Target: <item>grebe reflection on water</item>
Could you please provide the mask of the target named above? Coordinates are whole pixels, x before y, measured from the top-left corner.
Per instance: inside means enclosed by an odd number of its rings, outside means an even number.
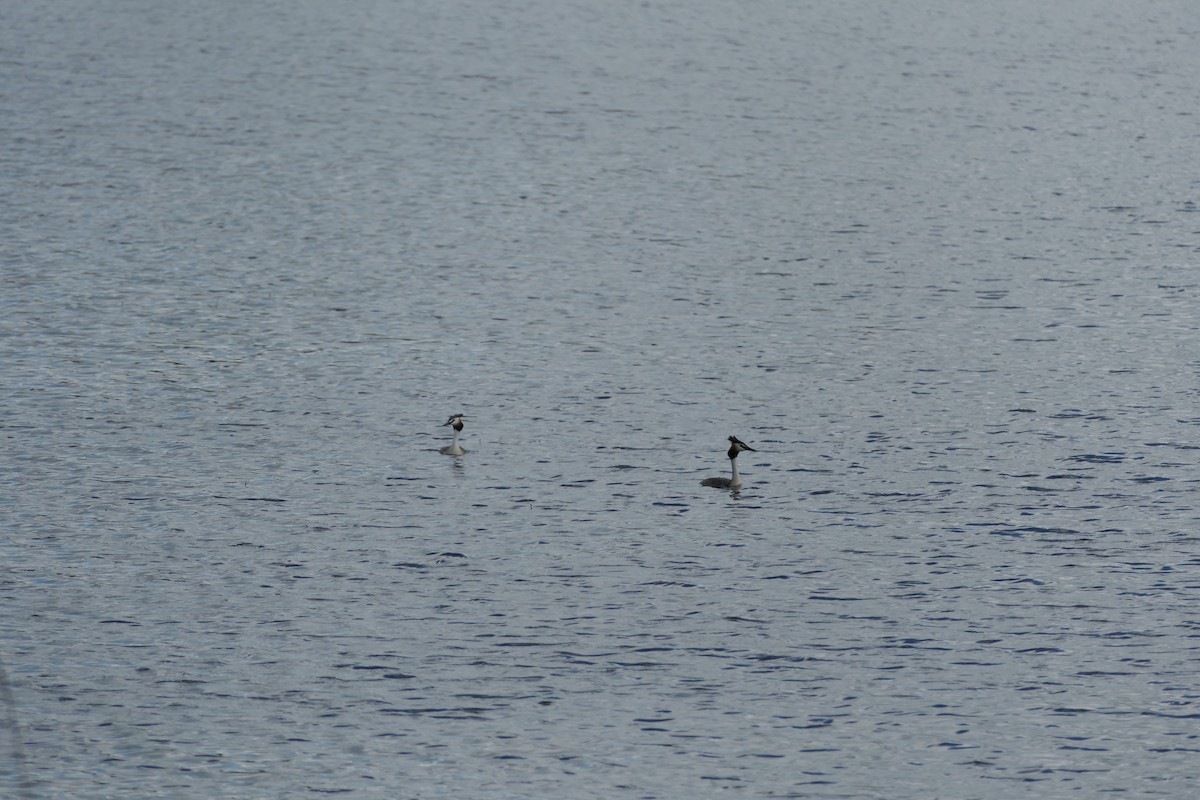
[[[701,481],[700,485],[717,488],[739,489],[742,485],[742,480],[738,470],[737,461],[738,454],[744,450],[755,452],[757,451],[734,436],[729,436],[730,448],[726,451],[731,463],[731,478],[708,478]]]
[[[450,416],[446,423],[441,427],[451,426],[453,431],[453,439],[451,444],[440,449],[441,454],[453,456],[463,456],[467,451],[459,445],[459,435],[464,426],[464,414],[456,414]]]

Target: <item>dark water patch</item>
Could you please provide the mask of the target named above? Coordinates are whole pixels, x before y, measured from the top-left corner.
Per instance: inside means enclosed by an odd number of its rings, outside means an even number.
[[[776,662],[778,661],[790,663],[798,663],[810,660],[807,656],[759,653],[761,654],[748,654],[744,656],[747,660],[761,662]]]
[[[1066,457],[1064,460],[1077,463],[1098,464],[1106,464],[1123,463],[1128,456],[1122,452],[1104,452],[1106,453],[1083,454]]]
[[[1023,526],[1011,528],[1011,532],[1020,534],[1021,533],[1048,534],[1058,536],[1068,536],[1075,537],[1084,536],[1083,532],[1076,529],[1056,527],[1030,526]]]
[[[348,668],[354,670],[385,670],[391,668],[383,665],[367,665],[346,663],[344,664],[335,664],[334,666],[338,668]]]
[[[488,713],[496,711],[498,707],[429,707],[407,708],[390,707],[378,709],[377,713],[398,716],[423,717],[427,716],[435,719],[454,720],[483,720]]]
[[[669,668],[668,664],[662,662],[642,661],[634,661],[612,660],[610,663],[615,666],[626,668],[630,668],[654,670],[665,670]]]
[[[1057,413],[1050,415],[1050,419],[1081,419],[1089,421],[1106,421],[1112,419],[1106,415],[1090,412],[1086,412],[1080,409],[1066,409]]]
[[[213,499],[222,500],[235,500],[243,502],[285,503],[287,500],[283,498],[263,497],[250,496],[248,497],[232,497],[220,495],[212,495]]]

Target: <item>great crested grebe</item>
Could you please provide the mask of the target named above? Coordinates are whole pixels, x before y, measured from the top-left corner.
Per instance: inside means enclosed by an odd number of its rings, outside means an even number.
[[[453,439],[451,444],[440,449],[441,454],[453,456],[463,456],[467,451],[459,445],[459,434],[464,427],[463,414],[456,414],[451,416],[443,426],[451,426],[453,430]]]
[[[728,440],[731,444],[727,452],[731,465],[732,474],[731,478],[708,478],[701,481],[701,485],[710,487],[736,489],[742,487],[742,480],[738,471],[737,460],[738,454],[744,450],[758,452],[734,436],[729,436]]]

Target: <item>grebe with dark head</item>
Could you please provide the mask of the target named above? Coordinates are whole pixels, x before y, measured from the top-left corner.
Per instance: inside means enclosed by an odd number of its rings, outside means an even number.
[[[737,489],[742,486],[742,480],[738,470],[737,461],[738,454],[744,450],[755,452],[757,451],[734,436],[729,436],[728,440],[731,444],[726,456],[730,459],[732,473],[731,478],[708,478],[701,481],[701,485],[717,488]]]
[[[453,456],[463,456],[467,451],[459,445],[459,435],[464,426],[464,414],[456,414],[450,416],[446,423],[441,427],[451,426],[453,430],[453,439],[451,444],[440,449],[441,454]]]

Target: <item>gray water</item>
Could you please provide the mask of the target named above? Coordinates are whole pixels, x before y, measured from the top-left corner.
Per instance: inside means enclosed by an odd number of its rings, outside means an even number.
[[[714,796],[830,798],[1194,797],[1200,737],[1197,342],[1200,23],[1190,2],[723,2],[65,2],[0,5],[2,215],[0,561],[0,790],[16,798],[689,798]],[[737,494],[698,485],[725,472],[728,434],[758,448],[739,459],[747,485]],[[448,414],[466,413],[465,457],[442,457]]]

